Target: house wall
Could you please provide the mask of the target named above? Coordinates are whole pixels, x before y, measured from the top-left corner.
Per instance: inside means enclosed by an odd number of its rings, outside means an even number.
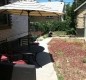
[[[27,16],[19,15],[11,15],[11,19],[12,23],[11,28],[12,29],[0,30],[0,37],[1,39],[0,40],[7,39],[9,42],[9,40],[13,40],[24,36],[27,35],[28,35],[28,17]],[[61,17],[55,17],[50,19],[43,17],[31,17],[30,20],[32,22],[40,21],[44,21],[47,20],[45,21],[50,20],[57,20],[57,22],[60,18],[61,20]]]
[[[31,17],[30,21],[31,19],[31,22],[35,22],[40,21],[38,22],[43,21],[49,21],[56,20],[54,21],[58,20],[56,21],[61,20],[61,17],[59,16],[52,16],[54,17],[50,16],[51,17],[47,16],[45,17],[39,16],[35,16],[37,17]]]
[[[9,39],[12,39],[10,40],[15,39],[16,39],[24,36],[28,34],[28,20],[27,16],[19,15],[12,15],[12,22],[11,35]]]
[[[0,31],[0,40],[7,39],[8,41],[11,40],[19,38],[28,34],[28,20],[27,16],[16,15],[12,15],[11,20],[12,18],[12,24],[11,29],[1,30]]]
[[[28,20],[27,16],[19,15],[11,15],[11,22],[12,26],[11,24],[11,29],[0,30],[0,40],[8,39],[6,40],[10,41],[8,40],[13,40],[19,38],[28,34],[27,30],[28,32]],[[14,2],[18,0],[12,0],[9,2]]]
[[[86,11],[86,5],[85,5],[77,11],[76,24],[77,36],[82,37],[86,36],[84,34],[85,22],[84,15],[85,17]]]
[[[84,28],[84,16],[86,13],[86,5],[84,6],[80,9],[78,10],[77,15],[77,28]]]

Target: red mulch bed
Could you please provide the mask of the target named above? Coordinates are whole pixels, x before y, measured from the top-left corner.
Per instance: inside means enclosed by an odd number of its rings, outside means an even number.
[[[77,42],[73,40],[69,39],[68,40],[55,38],[53,39],[48,43],[49,47],[49,50],[52,55],[53,58],[55,62],[54,62],[57,73],[60,73],[64,78],[64,80],[86,80],[86,63],[83,62],[83,59],[86,58],[86,46],[85,46],[86,44],[83,39],[83,42],[82,40]]]

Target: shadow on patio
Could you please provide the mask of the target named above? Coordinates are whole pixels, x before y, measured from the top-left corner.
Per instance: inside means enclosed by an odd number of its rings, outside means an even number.
[[[45,52],[42,52],[38,53],[37,57],[37,61],[40,65],[41,67],[48,64],[48,63],[53,62],[52,55],[49,53]]]
[[[23,54],[32,53],[34,55],[32,56],[28,55],[27,60],[28,58],[28,63],[32,64],[36,66],[36,68],[39,68],[51,62],[53,62],[52,55],[46,52],[44,52],[44,47],[40,46],[35,44],[36,45],[32,44],[28,47],[29,46],[23,46],[20,51],[22,55]]]
[[[39,68],[53,61],[54,60],[50,58],[52,58],[52,55],[48,54],[50,53],[44,52],[44,47],[40,46],[39,47],[39,43],[35,43],[31,44],[28,46],[19,46],[17,43],[19,42],[15,41],[14,42],[4,43],[5,45],[2,46],[4,51],[1,55],[5,52],[7,57],[8,57],[11,63],[14,61],[23,60],[28,64],[31,64],[36,66],[36,68]]]

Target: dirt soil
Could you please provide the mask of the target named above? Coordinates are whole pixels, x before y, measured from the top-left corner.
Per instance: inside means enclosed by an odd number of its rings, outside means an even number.
[[[53,39],[48,43],[49,47],[50,55],[51,53],[54,60],[54,66],[58,76],[59,74],[64,78],[59,80],[86,80],[86,42],[83,40],[68,39],[61,39],[55,38]]]

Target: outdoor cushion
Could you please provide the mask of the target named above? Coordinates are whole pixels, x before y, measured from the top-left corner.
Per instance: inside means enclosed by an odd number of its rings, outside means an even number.
[[[13,61],[14,64],[25,64],[27,63],[23,60],[19,60],[17,61]]]
[[[1,61],[7,61],[8,59],[8,57],[4,55],[1,56]]]

